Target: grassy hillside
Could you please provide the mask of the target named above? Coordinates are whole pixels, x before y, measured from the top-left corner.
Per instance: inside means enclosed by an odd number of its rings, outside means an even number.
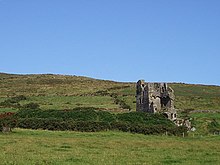
[[[70,76],[46,74],[40,75],[17,75],[0,73],[0,102],[2,102],[10,97],[22,95],[26,96],[28,98],[20,102],[21,105],[27,104],[31,102],[38,103],[42,109],[71,109],[77,107],[88,107],[103,108],[103,110],[107,110],[115,112],[124,112],[128,111],[128,105],[132,111],[135,111],[135,83],[125,83],[110,81],[93,79],[91,78],[76,76]],[[176,100],[175,105],[177,109],[183,110],[187,109],[196,110],[220,110],[220,86],[195,85],[179,83],[171,83],[170,86],[175,90]],[[15,111],[16,109],[12,107],[1,107],[0,111]],[[124,103],[127,107],[123,105]]]
[[[21,95],[27,96],[27,100],[22,101],[19,103],[23,105],[32,102],[38,103],[42,109],[71,109],[77,107],[92,107],[101,108],[114,111],[121,111],[120,106],[114,103],[114,99],[108,95],[103,95],[102,91],[118,89],[123,88],[127,88],[133,86],[133,84],[125,83],[127,84],[110,81],[99,80],[83,77],[73,76],[51,75],[20,75],[0,74],[0,101],[3,101],[10,97]]]
[[[194,165],[205,164],[210,165],[208,164],[216,165],[220,163],[220,136],[200,137],[190,137],[184,138],[172,136],[150,136],[118,132],[112,132],[110,131],[106,132],[92,133],[47,131],[37,130],[31,130],[15,129],[12,134],[0,134],[0,160],[2,165],[15,164],[27,164],[31,165],[38,164],[51,164],[56,165],[63,164],[67,165],[72,164],[90,164],[99,165],[107,164],[149,164],[154,165],[163,164],[189,164]]]
[[[219,136],[213,136],[213,130],[220,128],[220,113],[203,113],[194,110],[210,110],[210,112],[216,112],[213,110],[220,110],[220,87],[177,83],[171,83],[170,86],[175,90],[176,100],[175,105],[177,109],[187,112],[182,114],[193,118],[192,123],[196,128],[196,132],[191,132],[188,137],[182,138],[183,137],[161,135],[155,136],[119,132],[117,131],[107,131],[92,133],[68,131],[51,131],[14,129],[12,133],[6,134],[0,133],[0,164],[101,164],[194,164],[220,164]],[[135,83],[125,83],[92,79],[87,77],[54,75],[22,75],[0,74],[0,112],[16,111],[23,106],[37,105],[29,103],[36,103],[44,110],[54,109],[54,113],[60,112],[59,110],[67,110],[79,107],[92,107],[107,111],[113,112],[112,115],[117,115],[122,116],[127,114],[123,112],[135,111]],[[39,111],[39,116],[44,114]],[[140,117],[136,120],[140,123]],[[33,110],[34,114],[38,111]],[[129,113],[128,120],[131,114]],[[43,111],[46,113],[50,111]]]
[[[175,104],[177,109],[181,109],[208,110],[220,110],[220,86],[197,85],[191,84],[179,84],[175,83],[169,85],[175,90],[176,100]]]
[[[98,91],[121,86],[122,86],[126,85],[121,83],[110,81],[98,80],[90,78],[77,76],[72,76],[54,75],[50,74],[34,75],[20,75],[4,74],[0,74],[0,87],[1,89],[0,96],[3,97],[18,95],[33,96],[76,96],[87,95],[92,94]]]

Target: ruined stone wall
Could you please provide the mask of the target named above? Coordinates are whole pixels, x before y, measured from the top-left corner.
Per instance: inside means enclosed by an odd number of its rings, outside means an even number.
[[[174,107],[174,98],[175,100],[174,92],[172,88],[168,87],[167,83],[145,83],[144,80],[140,80],[137,82],[136,89],[136,110],[141,112],[156,113],[162,113],[172,120],[175,120],[177,116],[176,115],[176,111]]]

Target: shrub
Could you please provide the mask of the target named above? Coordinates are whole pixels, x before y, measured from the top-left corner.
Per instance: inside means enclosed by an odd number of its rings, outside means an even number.
[[[185,127],[177,127],[169,120],[162,115],[158,114],[151,114],[138,112],[134,112],[119,114],[113,114],[109,112],[96,110],[90,107],[91,108],[79,108],[72,110],[66,110],[62,111],[54,110],[45,110],[35,109],[19,110],[15,115],[18,119],[18,127],[25,128],[37,129],[60,130],[70,130],[86,132],[93,132],[107,130],[117,130],[125,132],[137,133],[146,134],[163,134],[166,132],[170,135],[180,135],[184,132],[185,134],[187,130]]]
[[[109,94],[107,90],[100,90],[96,92],[92,95],[97,96],[108,96]]]
[[[131,107],[127,104],[126,103],[124,100],[119,98],[118,95],[119,94],[113,93],[109,95],[113,98],[114,98],[114,102],[115,104],[119,104],[121,108],[131,110]]]
[[[29,118],[25,119],[19,119],[18,123],[18,127],[23,128],[39,129],[56,130],[62,130],[60,131],[69,130],[87,132],[93,132],[102,131],[110,129],[110,126],[108,122],[101,122],[83,121],[76,121],[78,122],[71,120],[65,121],[61,119],[57,119],[47,118],[49,119],[43,118]]]
[[[80,121],[82,122],[76,122],[75,125],[74,130],[76,131],[89,132],[93,132],[102,131],[110,129],[110,124],[107,122],[91,122],[93,121],[89,122],[91,121],[86,122]]]
[[[19,102],[23,100],[27,100],[27,97],[23,95],[19,95],[19,96],[12,97],[11,100],[13,100],[15,102]]]
[[[208,125],[208,129],[210,133],[214,133],[218,132],[219,134],[220,130],[220,125],[214,118]]]
[[[26,104],[22,106],[22,108],[27,109],[39,109],[40,105],[38,103],[34,103],[32,102],[27,104]]]
[[[14,108],[20,108],[21,106],[19,103],[20,101],[28,99],[24,96],[22,95],[18,95],[20,96],[16,96],[8,99],[0,103],[0,106],[3,107],[8,108],[6,107],[11,108],[11,107]]]
[[[0,103],[0,106],[6,108],[20,108],[21,106],[19,103],[15,102],[12,100],[5,100],[5,101]]]
[[[13,127],[15,127],[17,122],[15,118],[14,117],[14,113],[12,112],[6,112],[8,113],[4,113],[0,114],[0,131],[2,131],[3,127],[15,128]]]
[[[76,121],[105,121],[110,122],[115,120],[115,115],[109,112],[105,111],[101,111],[95,110],[95,108],[90,107],[87,107],[83,108],[76,108],[72,110],[49,110],[45,110],[35,109],[37,110],[31,109],[25,109],[19,110],[16,114],[17,117],[22,118],[52,118],[63,119],[67,120],[70,119]]]
[[[127,113],[119,114],[117,115],[117,119],[120,121],[131,123],[139,124],[152,125],[160,125],[173,126],[174,124],[173,122],[166,118],[161,114],[152,114],[141,112],[129,112],[131,113]]]
[[[111,125],[111,129],[114,130],[120,130],[118,131],[128,132],[129,130],[129,123],[125,122],[119,121],[117,122],[112,122]]]

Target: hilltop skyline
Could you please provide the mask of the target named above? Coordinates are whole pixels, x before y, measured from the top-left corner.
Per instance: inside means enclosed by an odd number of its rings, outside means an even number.
[[[91,1],[86,0],[80,1],[72,1],[68,0],[64,2],[56,0],[52,1],[31,1],[25,0],[21,1],[3,0],[0,3],[0,55],[1,59],[0,64],[0,72],[20,74],[42,74],[46,73],[83,76],[102,79],[124,82],[135,82],[141,78],[148,82],[179,82],[195,84],[220,85],[220,78],[218,73],[220,58],[219,54],[220,50],[220,11],[219,9],[220,1],[216,0],[211,1],[188,0],[179,2],[172,0],[163,1],[143,0],[134,1],[130,0],[114,1],[103,1],[99,0]]]

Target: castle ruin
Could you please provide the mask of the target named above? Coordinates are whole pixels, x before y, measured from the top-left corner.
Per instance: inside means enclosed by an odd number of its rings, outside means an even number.
[[[174,98],[175,100],[174,91],[171,87],[168,87],[167,83],[145,83],[144,80],[139,80],[136,85],[136,111],[142,112],[155,113],[160,113],[164,114],[167,118],[173,121],[176,121],[177,117],[177,115],[176,111],[174,107]]]

